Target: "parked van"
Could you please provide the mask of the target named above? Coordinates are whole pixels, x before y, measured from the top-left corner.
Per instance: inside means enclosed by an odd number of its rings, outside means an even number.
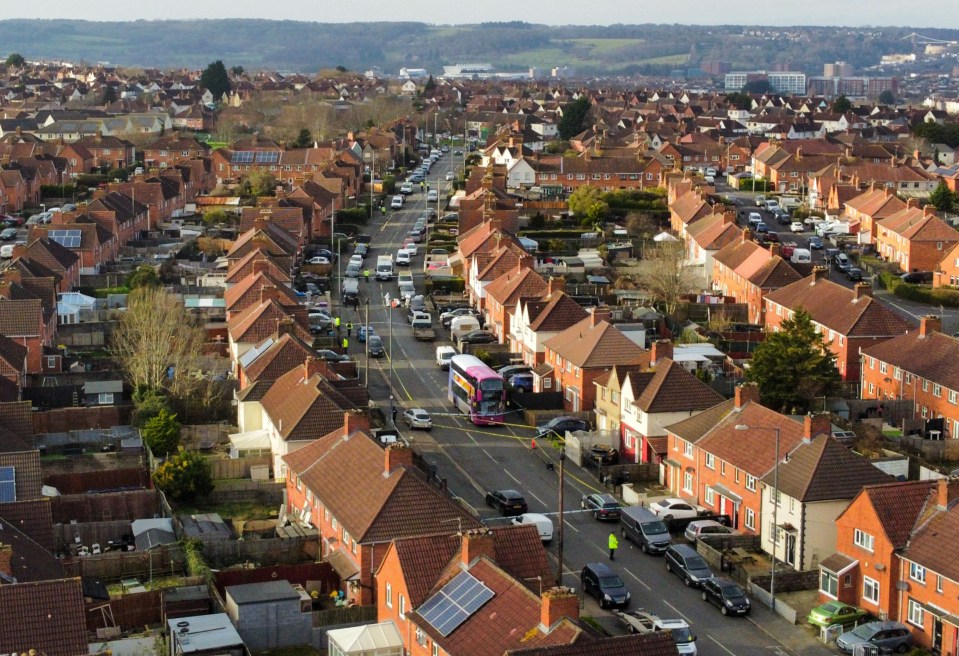
[[[793,250],[790,260],[793,263],[811,263],[811,252],[809,249],[797,248]]]
[[[481,327],[477,318],[473,316],[460,316],[452,320],[450,324],[450,333],[452,341],[456,342],[461,337],[472,331],[480,330]]]
[[[537,529],[542,542],[548,544],[553,539],[554,526],[552,520],[545,515],[537,513],[525,513],[511,519],[512,523],[518,525],[534,525]]]
[[[14,248],[14,244],[7,244],[0,247],[0,258],[9,259],[13,257]]]
[[[668,528],[662,519],[643,506],[629,506],[621,508],[620,525],[623,536],[638,545],[643,553],[654,554],[663,554],[670,545],[671,539]]]
[[[750,212],[748,218],[748,223],[751,227],[755,227],[763,221],[761,214],[754,212]]]
[[[391,201],[391,209],[402,209],[404,203],[402,195],[394,195]]]
[[[449,369],[451,359],[453,356],[458,354],[455,348],[448,346],[441,346],[436,348],[436,362],[440,369],[445,370]]]
[[[430,313],[425,312],[414,311],[410,322],[413,329],[422,328],[432,328],[432,319]]]

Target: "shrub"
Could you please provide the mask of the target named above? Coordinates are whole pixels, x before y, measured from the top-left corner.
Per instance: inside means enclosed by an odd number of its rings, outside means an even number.
[[[160,465],[153,474],[154,484],[171,499],[178,502],[191,502],[209,495],[213,488],[212,469],[204,457],[196,451],[188,451],[181,449]]]
[[[180,442],[180,425],[175,414],[171,414],[168,409],[162,407],[157,414],[146,421],[141,431],[142,437],[155,456],[160,457],[176,452]]]

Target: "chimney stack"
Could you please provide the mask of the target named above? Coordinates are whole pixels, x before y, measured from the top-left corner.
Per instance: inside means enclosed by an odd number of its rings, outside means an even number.
[[[854,285],[854,302],[862,298],[872,297],[873,290],[871,285],[867,283],[858,283]]]
[[[804,416],[803,439],[808,442],[817,436],[821,434],[831,435],[831,419],[829,413],[819,413],[815,414],[809,414]]]
[[[811,284],[814,285],[819,281],[823,279],[827,279],[828,271],[828,267],[824,266],[815,266],[812,270],[812,277],[813,279]]]
[[[8,544],[0,543],[0,572],[7,577],[13,577],[12,559],[14,554],[12,546]]]
[[[611,317],[611,309],[607,306],[598,306],[593,308],[590,314],[590,325],[595,327],[596,326],[603,321],[609,321]]]
[[[277,322],[277,338],[287,334],[292,335],[295,333],[295,322],[291,316],[285,316]]]
[[[672,342],[668,340],[658,340],[653,343],[651,349],[651,364],[654,366],[658,364],[663,358],[672,358],[674,351]]]
[[[769,251],[772,257],[781,256],[781,245],[777,242],[773,242],[768,245]]]
[[[413,452],[411,448],[399,443],[392,443],[385,450],[385,465],[384,476],[388,477],[391,473],[401,466],[409,468],[413,468]]]
[[[319,375],[323,377],[328,377],[329,373],[328,367],[325,361],[319,359],[309,355],[304,362],[303,371],[305,381],[311,378],[315,375]],[[281,327],[280,331],[282,335],[282,328],[288,325],[292,331],[294,323],[291,318],[286,318],[280,322]]]
[[[932,217],[937,215],[936,209],[934,205],[928,204],[923,209],[923,217]]]
[[[728,224],[735,225],[736,223],[736,211],[727,211],[723,213],[723,220],[722,220],[724,224]]]
[[[278,300],[279,291],[276,286],[272,285],[264,285],[260,290],[260,301],[261,303],[265,302],[269,300]]]
[[[547,280],[547,294],[551,299],[555,292],[565,291],[566,287],[566,281],[565,277],[551,277]]]
[[[936,492],[937,498],[937,509],[943,511],[949,510],[950,504],[950,489],[949,478],[941,478],[936,481],[937,488]]]
[[[918,203],[916,198],[912,197],[907,199],[906,204],[906,209],[910,208],[917,207]]]
[[[942,326],[941,318],[934,315],[926,315],[920,319],[919,335],[921,339],[934,332],[941,332]]]
[[[579,598],[569,587],[557,586],[543,592],[541,600],[541,617],[540,632],[549,633],[552,628],[565,617],[575,621],[579,619]]]
[[[747,242],[752,241],[752,231],[748,228],[744,228],[742,231],[742,244]]]
[[[344,431],[345,435],[349,435],[355,432],[360,431],[369,432],[371,428],[370,418],[365,413],[358,411],[348,411],[344,413]],[[410,463],[412,463],[412,456],[410,456]]]
[[[735,399],[734,403],[736,409],[741,409],[749,401],[759,403],[760,397],[758,386],[754,383],[745,383],[735,388]]]
[[[461,554],[461,560],[462,564],[468,566],[478,558],[483,556],[495,561],[495,553],[493,532],[488,529],[483,528],[481,529],[468,530],[462,533]]]

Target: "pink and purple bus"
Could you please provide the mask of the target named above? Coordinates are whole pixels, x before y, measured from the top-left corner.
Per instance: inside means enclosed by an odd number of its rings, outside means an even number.
[[[467,355],[455,355],[450,359],[448,394],[449,401],[458,409],[469,416],[473,423],[479,425],[499,424],[504,422],[505,390],[503,378],[475,356]]]

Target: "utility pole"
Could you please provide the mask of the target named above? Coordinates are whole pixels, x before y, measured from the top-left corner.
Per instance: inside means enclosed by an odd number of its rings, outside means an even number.
[[[557,547],[558,547],[558,564],[556,580],[557,585],[562,586],[564,566],[564,493],[565,471],[565,448],[559,454],[559,509],[558,518],[559,518]]]
[[[365,312],[365,336],[366,334],[365,343],[366,360],[365,373],[365,386],[368,394],[369,390],[370,361],[369,348],[370,333],[369,312],[369,289],[367,289],[367,294]]]

